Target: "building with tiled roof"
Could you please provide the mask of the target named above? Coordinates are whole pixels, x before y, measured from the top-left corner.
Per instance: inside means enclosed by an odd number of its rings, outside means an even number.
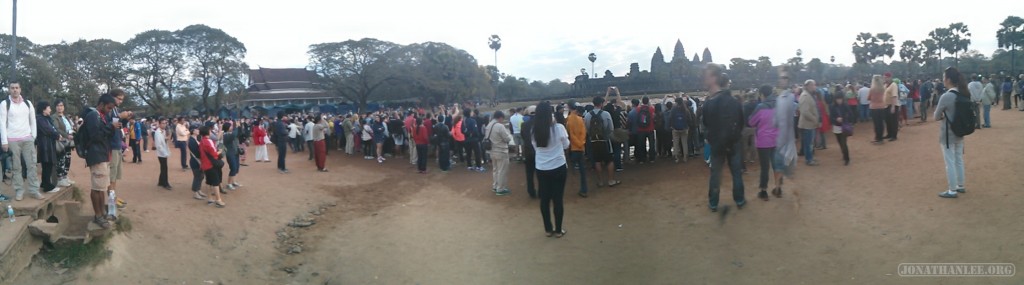
[[[301,68],[261,68],[249,70],[249,79],[247,93],[241,103],[241,107],[257,107],[270,108],[285,105],[312,105],[335,104],[343,102],[343,100],[318,87],[314,80],[316,75],[311,71]]]

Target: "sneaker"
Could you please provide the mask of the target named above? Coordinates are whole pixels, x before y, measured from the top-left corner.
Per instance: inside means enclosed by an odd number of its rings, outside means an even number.
[[[806,162],[806,165],[809,166],[815,166],[819,165],[818,161],[814,160]]]
[[[937,195],[942,198],[956,198],[959,196],[955,193],[950,193],[947,191],[945,191]]]
[[[63,187],[68,187],[72,185],[67,179],[62,179],[58,181],[58,186]]]
[[[616,167],[615,172],[622,172],[625,170],[622,168],[617,168]]]
[[[92,222],[96,223],[99,226],[104,229],[109,229],[111,226],[110,222],[105,219],[106,218],[99,216],[95,216]]]
[[[476,171],[477,169],[477,171],[482,173],[487,171],[486,168],[482,167],[477,167]]]
[[[75,184],[77,183],[73,180],[69,179],[66,178],[65,180],[70,184],[74,185]]]
[[[16,194],[15,199],[17,201],[22,201],[23,199],[23,194]]]
[[[955,192],[963,194],[964,193],[966,193],[966,189],[962,188],[958,189],[956,189]]]
[[[382,157],[378,157],[377,160],[377,162],[382,164],[384,162],[384,158]]]
[[[193,198],[197,200],[204,200],[206,196],[207,195],[205,195],[198,191],[197,191],[195,192],[194,193]]]
[[[507,189],[503,189],[496,192],[494,193],[498,196],[505,196],[511,194],[511,192]]]
[[[226,187],[227,190],[234,190],[236,189],[234,185],[232,184],[227,184]]]
[[[243,185],[239,183],[235,182],[237,183],[233,183],[233,184],[235,188],[239,188],[243,187]],[[324,170],[326,170],[325,168]]]
[[[46,193],[56,193],[60,191],[61,189],[61,187],[54,187],[54,188],[50,190],[45,192]]]
[[[10,199],[10,198],[4,195],[0,194],[0,202],[9,201]]]

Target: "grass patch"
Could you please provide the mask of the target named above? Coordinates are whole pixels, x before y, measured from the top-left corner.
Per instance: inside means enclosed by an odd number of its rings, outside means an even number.
[[[118,233],[127,233],[132,231],[133,227],[131,220],[128,216],[120,215],[122,216],[118,216],[118,218],[116,222],[115,223],[115,231]]]
[[[72,200],[82,203],[86,202],[81,191],[78,187],[73,185],[69,187],[73,190],[72,195]]]
[[[40,254],[43,258],[52,264],[58,264],[65,268],[75,268],[94,265],[110,257],[112,252],[106,248],[108,237],[97,238],[86,244],[73,243],[62,245],[56,245],[48,244]]]

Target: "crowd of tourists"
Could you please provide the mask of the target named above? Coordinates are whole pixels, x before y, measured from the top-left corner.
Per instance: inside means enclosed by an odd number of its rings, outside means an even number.
[[[445,173],[462,164],[471,172],[492,172],[491,190],[497,197],[512,194],[508,174],[511,163],[520,162],[525,169],[526,193],[533,198],[539,198],[546,235],[560,237],[567,233],[562,226],[564,190],[570,166],[580,181],[577,195],[586,199],[591,187],[616,187],[623,183],[616,178],[629,164],[644,165],[663,159],[683,164],[699,156],[711,170],[707,205],[712,212],[718,211],[721,173],[727,166],[732,178],[733,200],[740,209],[747,203],[742,178],[748,164],[759,163],[758,199],[781,198],[784,178],[792,175],[799,156],[807,166],[820,165],[815,152],[827,149],[830,132],[836,139],[844,166],[852,163],[847,143],[857,123],[873,124],[873,144],[897,141],[900,129],[925,123],[930,115],[940,121],[940,139],[950,185],[939,196],[952,199],[965,192],[963,166],[963,137],[978,129],[991,127],[990,108],[1002,103],[1004,111],[1020,105],[1024,78],[964,77],[954,67],[946,70],[941,79],[900,80],[889,73],[872,76],[870,81],[818,85],[813,79],[794,86],[784,74],[775,87],[766,85],[743,92],[732,92],[730,78],[719,65],[709,64],[703,72],[707,96],[691,96],[681,93],[658,98],[624,99],[617,87],[608,87],[606,94],[583,103],[572,100],[561,103],[543,101],[530,106],[484,113],[465,103],[427,108],[396,108],[358,114],[287,114],[249,119],[223,119],[215,117],[137,118],[132,112],[117,110],[126,94],[118,89],[102,95],[96,105],[76,116],[65,114],[64,101],[33,103],[21,96],[19,83],[9,84],[10,97],[0,103],[0,138],[3,144],[4,179],[10,179],[14,197],[0,194],[0,200],[22,200],[26,193],[36,200],[76,183],[68,178],[72,153],[78,151],[90,169],[91,196],[97,226],[108,227],[116,217],[105,214],[106,196],[116,188],[129,152],[133,163],[143,163],[144,153],[155,151],[160,168],[156,186],[173,190],[167,175],[171,147],[177,148],[181,170],[192,173],[192,197],[217,207],[226,207],[223,195],[242,187],[236,178],[246,163],[246,151],[252,144],[255,163],[271,162],[268,145],[275,145],[278,172],[287,175],[286,155],[306,152],[318,171],[328,172],[326,157],[331,150],[383,164],[390,159],[407,158],[419,174],[428,174],[428,164]],[[115,200],[119,208],[128,204],[122,199]],[[223,176],[224,165],[229,169],[226,180]]]

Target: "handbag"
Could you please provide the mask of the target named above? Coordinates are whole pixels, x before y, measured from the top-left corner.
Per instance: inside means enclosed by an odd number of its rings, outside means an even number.
[[[489,137],[492,132],[493,134],[493,130],[494,126],[492,125],[491,129],[489,131],[487,136],[482,140],[481,145],[482,149],[486,151],[491,151],[492,149],[492,142]]]
[[[841,127],[842,133],[848,136],[853,136],[853,131],[854,129],[852,124],[850,123],[843,123]]]
[[[628,141],[629,137],[629,132],[625,129],[620,128],[618,129],[614,129],[612,135],[612,141],[616,143],[625,143]]]
[[[222,160],[218,157],[211,157],[213,156],[208,153],[204,153],[209,158],[211,163],[214,168],[222,169],[224,165],[224,161]],[[200,147],[200,151],[202,154],[202,151]]]
[[[55,150],[58,155],[62,155],[65,151],[71,149],[65,143],[67,142],[65,141],[57,141],[55,144]]]

